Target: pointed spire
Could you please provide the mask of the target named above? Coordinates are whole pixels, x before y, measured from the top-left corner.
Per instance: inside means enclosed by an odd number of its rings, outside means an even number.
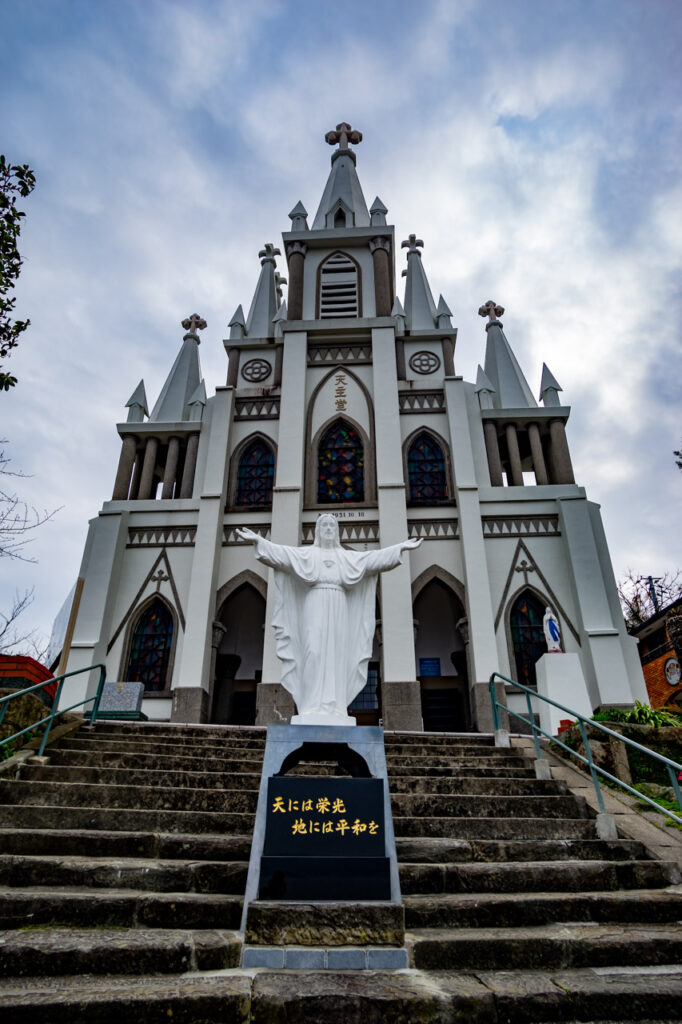
[[[345,227],[360,226],[370,226],[370,217],[356,170],[356,153],[348,147],[348,143],[358,144],[362,139],[362,133],[353,130],[349,124],[343,122],[337,125],[336,130],[326,133],[325,140],[331,145],[338,145],[331,158],[332,166],[321,201],[313,222],[313,230],[322,230],[334,227],[340,211],[343,215]]]
[[[144,381],[141,380],[126,404],[126,406],[129,410],[127,418],[127,422],[142,422],[145,415],[149,417]]]
[[[409,331],[414,333],[420,330],[435,330],[437,312],[433,297],[423,266],[419,249],[424,243],[412,233],[407,239],[403,241],[401,247],[408,249],[407,258],[407,270],[402,272],[406,278],[405,301],[406,325]]]
[[[206,322],[196,314],[181,323],[188,331],[184,336],[182,347],[173,365],[150,416],[150,421],[159,422],[177,422],[189,419],[189,398],[194,395],[201,380],[201,374],[198,351],[199,339],[196,331],[205,328]]]
[[[388,211],[386,207],[377,195],[370,209],[371,221],[371,226],[386,226],[386,215]]]
[[[503,326],[499,318],[504,312],[504,308],[489,300],[479,308],[479,315],[490,318],[486,326],[487,338],[485,361],[485,374],[494,387],[495,392],[493,408],[529,408],[538,407],[536,402],[515,356],[503,332]]]
[[[230,329],[230,340],[240,340],[245,336],[246,326],[242,305],[240,304],[237,308],[233,316],[228,325]]]
[[[261,260],[261,271],[248,316],[246,328],[246,333],[249,338],[272,338],[274,334],[272,323],[277,310],[276,282],[275,278],[276,256],[282,253],[271,243],[266,243],[264,247],[259,253]]]
[[[545,363],[543,363],[540,392],[540,397],[545,407],[556,407],[562,405],[557,392],[563,390]]]
[[[493,408],[494,395],[496,394],[495,389],[483,370],[479,363],[477,370],[476,384],[474,390],[478,395],[480,408],[483,409]]]
[[[282,325],[287,319],[287,305],[285,300],[280,305],[273,319],[274,333],[275,339],[283,337],[283,330]]]
[[[188,403],[190,421],[200,421],[203,416],[203,412],[207,399],[205,384],[203,377],[192,395]]]
[[[404,335],[405,331],[405,327],[406,317],[404,309],[398,297],[396,295],[390,315],[396,319],[396,335]]]
[[[307,219],[307,211],[300,200],[288,215],[292,222],[291,231],[300,231],[309,230]]]
[[[442,295],[440,293],[436,314],[437,312],[437,326],[439,329],[452,330],[452,324],[451,320],[452,314]]]

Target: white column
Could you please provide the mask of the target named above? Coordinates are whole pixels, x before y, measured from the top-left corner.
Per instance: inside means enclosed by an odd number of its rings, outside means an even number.
[[[466,609],[469,628],[469,662],[472,676],[470,680],[472,713],[479,731],[492,731],[492,712],[488,690],[488,681],[491,673],[499,669],[488,569],[485,553],[478,488],[473,457],[472,442],[463,379],[456,377],[446,379],[444,385],[451,444],[451,451],[464,571]]]
[[[211,404],[210,423],[203,422],[204,430],[208,426],[207,453],[204,477],[200,491],[197,525],[186,612],[186,631],[183,639],[179,666],[174,672],[172,717],[173,721],[206,721],[209,712],[208,699],[211,687],[210,673],[212,629],[217,578],[223,535],[224,512],[227,486],[229,441],[234,391],[232,387],[219,387]]]
[[[283,353],[277,460],[272,513],[272,540],[277,543],[296,546],[300,544],[304,478],[304,459],[306,400],[307,332],[286,332]],[[292,699],[281,686],[281,666],[276,654],[272,618],[274,595],[273,573],[270,569],[268,576],[268,589],[266,607],[262,682],[258,688],[257,707],[257,725],[288,720],[294,708]]]
[[[601,521],[596,536],[590,505],[583,496],[574,498],[559,498],[561,528],[565,543],[575,601],[580,617],[580,636],[586,679],[593,709],[603,705],[631,705],[635,699],[642,699],[643,686],[633,671],[626,642],[629,638],[623,637],[622,615],[617,600],[610,560],[601,531]]]
[[[376,458],[380,540],[381,546],[388,546],[406,539],[408,535],[400,426],[394,328],[374,328],[372,332],[373,389],[375,415]],[[402,564],[385,577],[381,586],[383,718],[385,729],[422,730],[420,688],[416,677],[409,553],[405,553]]]

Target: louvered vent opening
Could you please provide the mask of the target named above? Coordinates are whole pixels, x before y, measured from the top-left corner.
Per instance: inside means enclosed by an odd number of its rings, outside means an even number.
[[[359,317],[358,285],[358,272],[355,263],[348,257],[340,252],[331,256],[323,265],[321,273],[320,290],[320,318]]]

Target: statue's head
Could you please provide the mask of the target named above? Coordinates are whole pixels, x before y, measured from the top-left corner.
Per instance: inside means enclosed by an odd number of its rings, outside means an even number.
[[[331,514],[327,513],[319,516],[316,523],[314,544],[317,546],[328,547],[340,547],[340,541],[339,530],[337,518]]]

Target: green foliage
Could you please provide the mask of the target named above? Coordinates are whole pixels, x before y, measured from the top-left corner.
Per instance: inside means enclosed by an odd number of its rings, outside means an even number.
[[[12,316],[16,300],[8,295],[14,287],[22,266],[22,261],[17,245],[21,229],[21,221],[26,215],[16,207],[17,197],[27,197],[35,188],[35,177],[28,165],[10,165],[4,155],[0,155],[0,358],[5,359],[18,344],[19,338],[29,325],[31,320],[14,320]],[[0,369],[0,390],[8,390],[16,384],[17,378]]]
[[[8,742],[0,747],[0,761],[7,760],[13,756],[23,747],[37,737],[36,733],[29,731],[16,739]]]
[[[682,726],[682,715],[660,709],[652,709],[649,705],[642,702],[636,701],[633,709],[607,709],[592,716],[592,720],[598,722],[617,722],[627,724],[645,725],[657,728],[672,726]]]

